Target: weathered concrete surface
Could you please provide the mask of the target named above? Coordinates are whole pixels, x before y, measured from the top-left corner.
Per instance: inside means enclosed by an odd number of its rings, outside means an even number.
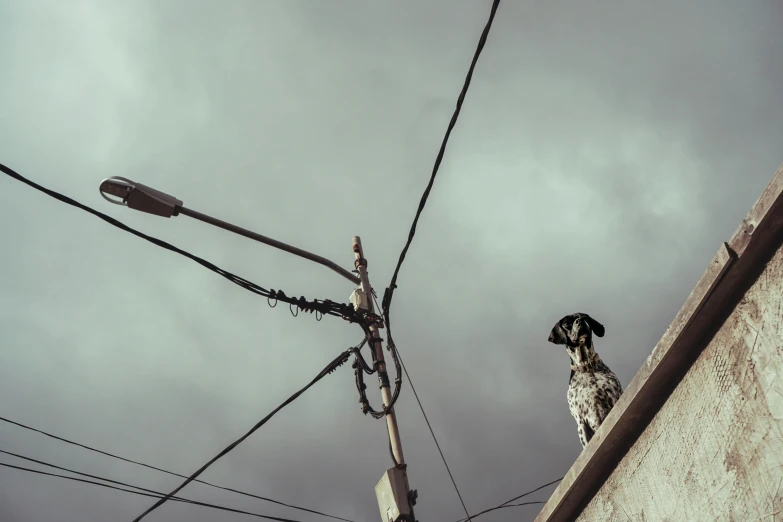
[[[783,246],[783,167],[782,165],[729,241],[723,244],[651,354],[626,388],[624,393],[562,480],[536,518],[536,522],[575,522],[623,462],[624,458],[639,440],[722,327],[727,324],[740,304],[744,303],[755,283],[769,277],[774,271],[763,271]],[[690,415],[689,410],[683,410],[682,415]]]
[[[775,522],[783,520],[783,255],[782,248],[775,255],[653,419],[610,476],[578,517],[577,521],[760,521]]]

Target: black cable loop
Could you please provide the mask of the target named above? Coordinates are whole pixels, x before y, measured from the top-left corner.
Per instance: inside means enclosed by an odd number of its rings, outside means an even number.
[[[378,367],[371,367],[366,361],[361,354],[357,351],[354,355],[355,355],[355,360],[357,364],[361,367],[363,371],[369,375],[376,373]]]
[[[370,343],[373,360],[372,372],[367,370],[369,366],[358,351],[355,352],[356,360],[353,366],[355,370],[357,389],[360,396],[359,401],[362,406],[362,410],[365,415],[369,413],[374,419],[379,419],[383,418],[391,411],[400,395],[402,380],[402,371],[393,341],[389,336],[390,342],[387,348],[391,353],[395,368],[396,376],[394,381],[395,385],[389,405],[385,406],[380,410],[377,410],[372,407],[366,395],[366,386],[363,379],[363,373],[372,374],[379,371],[379,367],[374,347],[375,343],[384,341],[382,339],[373,337],[368,325],[366,321],[359,323],[365,334],[365,338],[364,343]],[[379,379],[383,383],[388,385],[388,372],[385,377],[379,373]]]
[[[361,406],[362,412],[365,416],[371,408],[366,398],[364,391],[366,387],[363,382],[362,377],[362,370],[354,366],[355,379],[357,390],[359,390],[359,402]]]
[[[293,317],[297,317],[299,314],[299,308],[297,307],[295,312],[294,303],[289,303],[289,309]]]
[[[359,393],[359,401],[362,407],[362,411],[365,415],[369,413],[373,418],[380,419],[384,417],[391,408],[399,395],[399,385],[395,385],[395,392],[388,407],[383,407],[380,411],[373,408],[368,399],[366,393],[366,385],[363,378],[364,373],[372,374],[378,372],[377,360],[374,360],[373,369],[370,368],[358,350],[354,350],[355,360],[353,365],[355,374],[357,389]],[[365,333],[365,338],[362,345],[366,343],[375,342],[370,331],[368,326],[364,323],[360,323]],[[394,384],[401,382],[401,377],[398,376]]]
[[[370,404],[366,394],[366,386],[363,379],[364,374],[368,365],[361,355],[360,350],[368,341],[371,337],[371,333],[366,325],[362,324],[365,335],[361,345],[354,352],[355,360],[353,365],[357,389],[359,393],[359,401],[361,405],[363,414],[372,413],[376,411]]]
[[[396,378],[395,379],[395,385],[389,405],[384,408],[384,414],[392,409],[398,398],[401,390],[402,378],[402,370],[399,358],[397,353],[396,346],[393,340],[389,318],[388,309],[383,310],[383,320],[385,324],[387,332],[387,349],[390,353],[395,367]],[[377,300],[374,301],[377,307]]]

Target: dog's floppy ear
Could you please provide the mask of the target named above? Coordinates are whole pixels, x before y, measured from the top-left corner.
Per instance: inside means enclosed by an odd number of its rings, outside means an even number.
[[[592,318],[588,315],[584,313],[584,318],[588,323],[592,331],[595,335],[599,337],[603,337],[605,333],[605,329],[603,325]]]
[[[562,327],[559,320],[552,330],[548,339],[549,342],[560,345],[561,344],[567,344],[567,338],[566,333]]]

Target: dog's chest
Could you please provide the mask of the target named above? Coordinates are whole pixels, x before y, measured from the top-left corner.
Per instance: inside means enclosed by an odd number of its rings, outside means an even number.
[[[576,371],[570,381],[567,396],[570,413],[576,418],[583,418],[596,410],[603,410],[611,408],[618,399],[621,392],[619,381],[609,368],[598,368],[593,372]]]

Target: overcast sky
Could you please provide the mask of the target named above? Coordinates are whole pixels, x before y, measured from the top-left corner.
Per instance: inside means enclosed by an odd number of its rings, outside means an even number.
[[[565,313],[586,312],[607,326],[596,350],[627,386],[724,240],[731,235],[783,160],[783,7],[776,1],[541,2],[503,1],[399,282],[392,311],[396,340],[470,511],[480,511],[563,475],[582,450],[565,399],[569,370],[566,351],[546,342],[551,327]],[[491,5],[489,0],[431,0],[427,2],[133,0],[0,0],[0,161],[21,174],[265,286],[308,297],[347,301],[352,285],[327,269],[182,216],[167,220],[112,206],[99,197],[97,185],[106,176],[123,175],[175,195],[187,206],[352,266],[351,236],[362,236],[373,284],[381,295],[402,247]],[[111,452],[181,473],[191,473],[317,374],[335,355],[361,338],[359,329],[336,318],[291,317],[285,305],[270,310],[265,301],[180,256],[170,253],[4,176],[0,178],[0,415]],[[361,415],[350,365],[324,379],[201,477],[206,480],[363,522],[380,520],[373,487],[390,465],[384,422]],[[0,468],[0,519],[4,522],[129,522],[154,500]],[[418,518],[423,522],[451,522],[464,514],[406,381],[397,409],[411,485],[419,490]],[[180,480],[94,454],[0,422],[0,449],[166,492]],[[325,519],[195,484],[181,496],[308,522]],[[144,519],[157,522],[243,520],[247,517],[171,502]],[[539,509],[535,506],[498,511],[484,521],[532,520]],[[373,379],[367,380],[371,401],[381,400]],[[530,498],[547,500],[552,487]],[[29,465],[2,455],[0,462]]]

